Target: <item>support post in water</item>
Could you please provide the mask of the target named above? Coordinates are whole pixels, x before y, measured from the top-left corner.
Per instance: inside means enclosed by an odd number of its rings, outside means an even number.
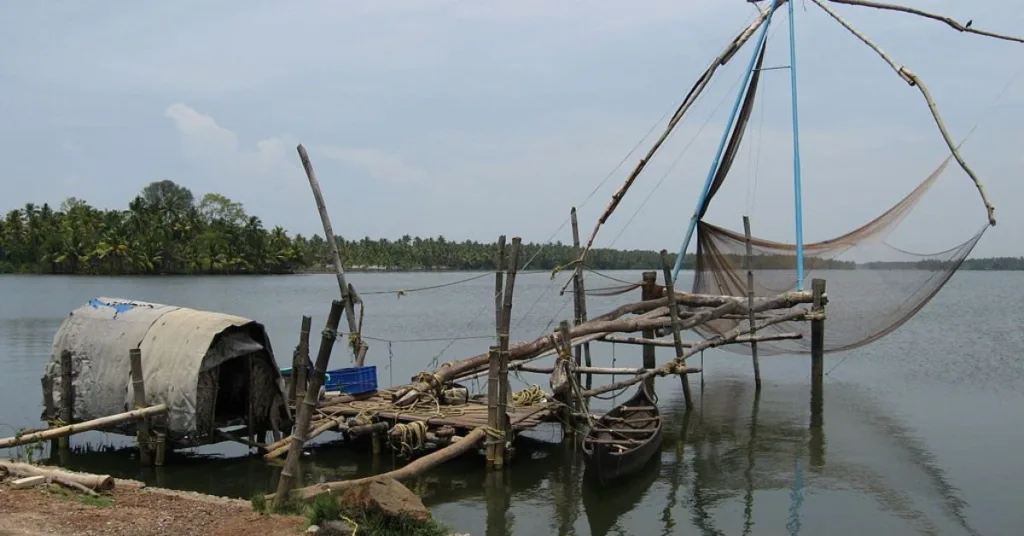
[[[155,466],[160,467],[164,465],[166,452],[166,433],[160,432],[155,433]]]
[[[73,382],[73,369],[72,354],[68,349],[61,352],[61,405],[59,417],[65,427],[73,423],[73,412],[75,392]],[[60,462],[62,465],[68,463],[70,456],[70,440],[67,436],[59,438],[59,444]]]
[[[134,409],[139,410],[146,407],[144,380],[141,358],[141,350],[138,348],[131,348],[129,353],[134,402]],[[142,464],[149,465],[151,460],[150,439],[149,423],[145,417],[140,417],[137,422],[137,441],[139,449],[140,460]]]
[[[321,342],[313,373],[302,404],[298,407],[296,423],[293,428],[291,444],[286,461],[281,473],[275,498],[275,506],[279,507],[286,501],[293,486],[303,448],[309,429],[310,420],[316,408],[320,390],[337,336],[337,331],[344,305],[341,300],[333,300],[322,336]]]
[[[584,284],[583,263],[576,263],[573,281],[574,301],[574,325],[579,325],[587,321],[587,313],[585,289]],[[576,208],[572,206],[571,213],[571,222],[574,253],[574,257],[578,259],[582,256]],[[575,348],[575,361],[578,368],[585,362],[587,367],[593,366],[589,342]],[[586,380],[587,389],[592,387],[592,375],[588,374]],[[576,383],[579,384],[579,376]]]
[[[668,297],[669,307],[669,312],[671,320],[671,328],[675,345],[676,358],[681,366],[685,356],[682,344],[682,339],[680,331],[680,326],[678,304],[676,295],[674,289],[672,277],[672,267],[669,262],[668,257],[667,250],[662,250],[661,253],[665,283],[665,291]],[[680,370],[679,375],[683,390],[687,410],[693,407],[691,390],[687,375],[685,370]],[[653,375],[648,379],[653,382]]]
[[[487,393],[488,415],[488,426],[495,430],[500,429],[498,414],[498,397],[500,392],[499,383],[499,360],[500,346],[495,345],[490,347],[489,352],[488,389]],[[491,438],[487,440],[485,449],[487,466],[490,467],[495,466],[496,439]]]
[[[747,276],[748,314],[751,327],[751,350],[753,367],[755,379],[755,390],[759,392],[762,386],[759,361],[754,308],[754,300],[755,296],[754,287],[754,280],[752,264],[753,260],[752,241],[750,227],[750,221],[748,216],[743,216],[743,220],[746,252],[745,257]]]
[[[358,333],[354,308],[354,303],[349,294],[349,287],[346,281],[343,264],[319,184],[308,155],[303,145],[299,144],[297,150],[308,180],[312,190],[325,233],[325,237],[332,255],[332,262],[339,286],[341,297],[345,307],[345,312],[349,333]],[[365,344],[361,339],[358,345],[352,348],[354,357],[360,354],[360,346]],[[356,366],[362,367],[363,363],[357,359]]]
[[[514,288],[518,267],[521,242],[521,237],[513,237],[502,294],[503,302],[502,306],[501,327],[499,335],[498,373],[499,381],[497,402],[499,423],[500,439],[495,451],[495,466],[500,468],[504,465],[506,454],[505,446],[510,433],[506,411],[509,396],[508,389],[508,367],[510,336],[511,312],[513,302]]]
[[[641,301],[648,301],[654,299],[655,292],[654,291],[657,280],[657,272],[653,271],[647,271],[642,274]],[[652,370],[657,367],[656,360],[656,347],[645,343],[642,347],[642,366],[646,369]],[[642,331],[642,337],[646,339],[651,339],[655,338],[655,333],[654,329],[646,329]],[[653,388],[654,384],[654,378],[650,377],[647,382],[648,386]]]
[[[826,280],[815,278],[812,282],[812,294],[813,298],[811,311],[816,314],[811,321],[811,363],[812,397],[815,392],[821,393],[823,389],[824,363],[824,308],[823,299],[826,287]]]

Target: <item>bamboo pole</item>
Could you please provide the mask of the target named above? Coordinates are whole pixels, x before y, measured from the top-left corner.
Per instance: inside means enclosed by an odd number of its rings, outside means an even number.
[[[299,407],[296,425],[293,429],[291,445],[285,465],[281,472],[277,492],[279,496],[285,496],[292,487],[298,470],[299,461],[309,428],[309,422],[316,407],[319,393],[330,358],[331,353],[337,337],[337,329],[344,304],[338,300],[333,300],[322,337],[314,371],[302,405]]]
[[[661,256],[663,267],[664,281],[666,292],[669,298],[669,304],[670,314],[672,321],[671,326],[676,354],[676,361],[681,362],[684,358],[684,352],[680,330],[680,323],[678,317],[679,312],[673,285],[672,275],[671,273],[672,267],[669,262],[667,250],[662,249]],[[684,394],[685,403],[687,408],[693,408],[693,403],[691,389],[687,376],[684,372],[679,375]],[[653,375],[650,379],[650,383],[653,387]],[[750,306],[752,311],[752,304],[751,302]]]
[[[771,13],[780,6],[782,2],[773,2],[768,9],[760,10],[760,15],[732,41],[725,48],[711,63],[693,86],[669,121],[664,131],[629,175],[624,183],[615,194],[596,224],[581,255],[575,262],[581,263],[593,244],[600,227],[607,221],[634,182],[689,109],[711,80],[718,67],[725,65],[742,46],[767,19]]]
[[[130,371],[132,378],[134,402],[136,410],[146,407],[146,401],[143,372],[141,360],[141,350],[138,348],[129,349]],[[137,439],[139,450],[140,460],[142,464],[149,465],[151,461],[150,439],[149,422],[143,417],[138,420],[137,429]]]
[[[448,446],[421,457],[398,469],[378,475],[357,479],[319,484],[305,488],[294,490],[291,494],[303,499],[309,499],[322,493],[329,493],[333,494],[349,488],[371,482],[379,478],[389,477],[399,481],[406,480],[417,476],[438,465],[455,458],[469,451],[480,443],[487,434],[484,428],[476,428],[460,440],[452,443]],[[265,498],[276,502],[281,495],[279,490],[278,494],[269,495]]]
[[[160,467],[164,465],[166,452],[166,433],[158,432],[155,434],[156,438],[156,445],[155,466]]]
[[[505,446],[511,431],[507,425],[507,406],[509,394],[508,373],[511,315],[515,283],[518,270],[521,237],[513,237],[508,262],[503,288],[502,321],[501,331],[499,335],[498,370],[498,393],[497,402],[500,436],[499,441],[495,447],[494,460],[496,468],[502,468],[506,460],[506,451]]]
[[[574,325],[579,325],[587,321],[587,311],[583,267],[583,263],[578,263],[575,268],[574,283]],[[575,348],[575,357],[577,368],[585,363],[587,367],[592,367],[592,358],[589,342]],[[580,257],[581,249],[576,207],[571,208],[571,222],[574,252],[574,257]],[[592,384],[592,376],[588,375],[586,379],[586,387],[590,388]],[[579,383],[579,375],[576,382]]]
[[[65,437],[79,433],[103,428],[128,421],[166,413],[168,407],[164,404],[157,405],[73,424],[18,436],[0,439],[0,448],[8,448],[39,441]]]
[[[500,346],[491,346],[489,352],[488,387],[487,397],[488,419],[488,426],[498,430],[499,425],[498,410],[499,382],[499,374],[498,376]],[[495,464],[496,442],[492,440],[486,442],[485,452],[486,454],[486,462],[488,467],[493,467]],[[500,329],[501,324],[499,324],[499,333]]]
[[[325,233],[325,237],[330,250],[344,308],[349,332],[354,334],[358,332],[354,309],[354,302],[351,298],[346,280],[343,263],[318,181],[306,150],[303,145],[299,143],[297,150],[315,199],[316,204]],[[358,355],[359,348],[357,347],[352,349],[354,357]],[[356,366],[363,366],[362,362],[357,361]]]
[[[646,271],[642,273],[641,301],[650,301],[654,296],[654,290],[657,280],[657,273],[653,271]],[[652,345],[643,345],[642,350],[642,364],[644,368],[653,369],[656,367],[656,347]],[[655,335],[653,329],[646,329],[641,332],[642,337],[646,339],[652,339]],[[654,384],[654,378],[651,378],[647,385],[653,390]],[[670,307],[670,314],[674,314],[678,314],[678,310],[674,313]]]
[[[500,338],[500,332],[502,323],[503,284],[505,266],[506,262],[506,239],[505,235],[500,235],[498,239],[495,260],[496,271],[495,272],[495,293],[494,297],[495,305],[495,321],[496,337]]]
[[[610,335],[605,335],[598,339],[600,341],[621,344],[648,345],[663,347],[675,347],[674,340],[658,339],[648,339],[632,337]],[[793,332],[787,333],[764,335],[747,335],[738,337],[730,343],[737,344],[746,344],[754,342],[764,342],[786,340],[802,339],[804,334]],[[696,343],[687,341],[683,341],[682,346],[685,348],[691,348]]]
[[[755,295],[753,270],[752,266],[753,260],[752,242],[749,216],[743,216],[743,222],[745,238],[745,260],[747,275],[747,287],[749,324],[755,326],[755,319],[753,309]],[[761,380],[756,331],[751,331],[751,349],[752,361],[755,379],[755,391],[760,391],[762,384]]]
[[[890,4],[865,0],[828,0],[835,3],[886,10],[897,11],[916,15],[942,22],[954,29],[961,32],[971,33],[1003,40],[1012,41],[1020,43],[1024,43],[1024,38],[1016,37],[978,29],[958,22],[950,17],[935,14],[918,9],[894,4]]]
[[[614,367],[588,367],[584,366],[579,368],[582,373],[597,375],[633,375],[643,373],[650,369],[642,368]],[[550,366],[540,366],[525,364],[515,367],[515,369],[521,372],[525,372],[545,374],[552,374],[556,369],[556,367]],[[701,372],[700,368],[694,367],[689,367],[685,369],[687,374]]]

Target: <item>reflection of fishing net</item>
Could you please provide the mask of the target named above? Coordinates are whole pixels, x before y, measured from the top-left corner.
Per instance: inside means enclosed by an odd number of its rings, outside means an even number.
[[[890,245],[885,241],[933,184],[950,161],[950,157],[908,195],[885,213],[860,228],[834,239],[804,245],[805,282],[814,277],[826,278],[829,302],[837,306],[828,308],[825,335],[825,351],[849,350],[872,342],[897,329],[925,305],[953,275],[989,226],[987,225],[964,243],[943,252],[925,255],[911,253]],[[744,261],[746,246],[744,235],[700,221],[697,233],[697,259],[693,290],[699,293],[747,296],[747,276]],[[794,245],[752,238],[752,267],[754,275],[754,293],[758,296],[775,295],[795,288],[796,262]],[[810,346],[810,325],[804,321],[776,324],[765,330],[769,333],[796,332],[805,335],[802,339],[758,343],[759,353],[770,354],[809,352]],[[741,321],[725,319],[704,324],[697,330],[702,336],[710,337],[734,328]],[[736,352],[749,353],[749,345],[733,345],[725,348]]]

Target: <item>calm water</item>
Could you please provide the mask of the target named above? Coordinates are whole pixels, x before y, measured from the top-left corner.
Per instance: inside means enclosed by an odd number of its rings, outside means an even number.
[[[613,492],[598,493],[581,484],[583,463],[555,426],[531,431],[511,469],[502,476],[484,475],[482,459],[469,455],[410,483],[440,520],[472,535],[525,534],[952,534],[1017,535],[1024,526],[1021,449],[1024,431],[1024,371],[1018,361],[1024,353],[1024,273],[959,273],[919,315],[895,333],[866,348],[826,357],[825,395],[820,408],[811,408],[807,358],[783,356],[763,358],[764,391],[755,398],[748,357],[718,351],[706,353],[703,379],[693,377],[697,408],[684,413],[678,379],[659,379],[658,391],[667,421],[662,456],[641,475]],[[332,275],[277,277],[135,278],[0,277],[0,436],[40,424],[40,378],[56,330],[68,312],[96,296],[122,297],[234,313],[265,324],[283,365],[290,359],[302,313],[313,315],[315,329],[322,325],[336,288]],[[387,290],[421,287],[468,277],[464,274],[357,274],[349,276],[367,301],[365,333],[389,342],[372,340],[368,364],[376,364],[381,385],[403,382],[434,360],[459,359],[486,349],[489,340],[404,341],[493,334],[493,278],[487,277],[457,286],[398,297]],[[95,432],[74,437],[73,467],[167,486],[246,498],[273,487],[278,469],[244,455],[244,447],[217,445],[175,454],[161,470],[138,468],[124,438]],[[556,296],[563,279],[552,282],[545,273],[517,279],[513,339],[531,339],[572,316],[570,296]],[[329,443],[311,451],[304,464],[304,483],[358,476],[395,467],[390,455],[375,459]],[[639,366],[638,347],[595,345],[595,363]],[[834,308],[843,307],[843,289],[856,288],[862,303],[871,290],[854,284],[852,273],[826,274]],[[589,299],[590,312],[603,311],[637,296]],[[351,358],[337,351],[332,366],[341,366]],[[612,274],[632,282],[640,273]],[[598,277],[587,277],[590,288],[604,284]],[[659,349],[659,362],[669,358],[671,349]],[[812,409],[824,422],[811,427]],[[547,378],[528,377],[547,389]]]

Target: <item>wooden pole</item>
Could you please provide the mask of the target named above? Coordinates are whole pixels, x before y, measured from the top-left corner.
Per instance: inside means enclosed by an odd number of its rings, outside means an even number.
[[[581,367],[583,373],[587,373],[595,375],[632,375],[641,374],[649,370],[644,368],[616,367],[588,367]],[[550,366],[540,366],[524,364],[514,367],[517,371],[524,372],[546,374],[552,374],[556,369],[556,367]],[[687,373],[699,373],[701,368],[693,367],[687,367]]]
[[[248,386],[246,395],[247,407],[247,416],[246,420],[247,438],[254,443],[258,442],[255,432],[253,428],[254,424],[253,394],[255,386],[254,378],[252,353],[246,357],[248,371],[247,372],[247,384]]]
[[[587,312],[583,268],[583,262],[576,264],[574,278],[574,325],[579,325],[587,321]],[[576,208],[572,206],[571,213],[571,219],[574,253],[574,257],[578,259],[581,254],[581,248]],[[581,346],[577,346],[575,350],[577,367],[582,365],[581,361],[585,362],[587,368],[592,366],[591,352],[589,343],[585,343]],[[586,380],[586,388],[590,388],[592,384],[592,376],[588,374]]]
[[[506,235],[502,235],[498,238],[495,262],[496,269],[495,274],[495,296],[494,294],[496,322],[495,325],[496,331],[496,335],[500,341],[502,321],[503,297],[503,283],[506,260]]]
[[[812,291],[813,299],[811,312],[818,313],[811,322],[811,367],[812,393],[816,390],[821,391],[823,387],[824,365],[824,319],[822,318],[824,310],[823,297],[825,293],[826,283],[825,279],[812,279]]]
[[[73,412],[75,392],[73,381],[73,368],[72,355],[69,350],[63,350],[60,357],[61,361],[61,399],[60,420],[65,425],[70,425],[73,421]],[[61,437],[59,443],[60,463],[64,464],[69,461],[70,453],[70,440],[66,437]]]
[[[146,401],[143,372],[141,360],[141,350],[138,348],[133,348],[129,350],[130,365],[130,371],[132,378],[134,405],[136,410],[146,407]],[[147,465],[151,464],[151,449],[149,424],[145,418],[140,418],[137,425],[137,439],[139,450],[140,460],[142,464]]]
[[[748,314],[751,327],[755,327],[754,298],[755,298],[753,268],[752,269],[753,258],[752,241],[750,227],[750,221],[748,216],[743,216],[743,220],[745,239],[745,247],[746,251],[745,260],[747,275]],[[751,331],[751,342],[750,340],[753,367],[754,371],[756,391],[760,391],[762,384],[761,380],[756,331]]]
[[[557,398],[565,398],[561,401],[566,405],[559,411],[563,414],[560,420],[562,425],[564,438],[572,436],[575,429],[572,422],[572,414],[582,410],[577,403],[576,391],[573,385],[579,385],[580,376],[578,372],[573,372],[565,378],[568,389],[560,396],[556,393]],[[569,367],[567,363],[561,363],[569,360],[562,355],[570,355],[572,348],[568,321],[562,320],[558,332],[561,349],[552,372],[563,366],[567,371],[574,367]]]
[[[349,333],[357,333],[357,327],[354,309],[354,303],[349,294],[349,287],[346,280],[343,264],[338,246],[332,227],[319,184],[308,155],[303,145],[299,143],[297,150],[314,196],[317,207],[324,230],[326,239],[333,259],[333,264],[336,275],[345,312]],[[358,356],[359,348],[357,347],[353,349],[353,356]],[[363,366],[363,362],[356,362],[356,366]]]
[[[660,347],[675,347],[675,341],[658,338],[659,339],[649,339],[626,336],[620,336],[612,334],[601,336],[598,341],[609,342],[618,344],[649,345]],[[754,336],[748,335],[738,337],[732,342],[736,344],[745,344],[753,342],[762,342],[801,339],[803,338],[803,334],[795,332]],[[683,341],[681,345],[685,348],[691,347],[696,343],[687,341]]]
[[[294,479],[298,472],[299,461],[304,443],[309,430],[309,423],[317,405],[319,390],[323,382],[334,344],[337,337],[337,329],[344,306],[341,300],[333,300],[322,336],[320,346],[313,373],[302,404],[298,409],[297,422],[293,428],[291,444],[285,464],[279,479],[277,493],[277,497],[285,497],[294,484]],[[276,506],[282,505],[278,502]]]
[[[675,343],[676,357],[677,360],[682,360],[685,356],[681,339],[678,305],[671,275],[672,267],[669,262],[667,250],[662,250],[661,255],[663,266],[664,280],[666,292],[669,298],[669,313],[672,321],[671,325],[673,337]],[[681,373],[680,380],[682,385],[686,407],[693,408],[692,396],[689,382],[686,373]],[[653,383],[653,377],[649,380]]]
[[[39,441],[65,437],[82,432],[100,429],[126,421],[143,418],[167,412],[167,406],[163,404],[157,405],[104,417],[60,427],[3,439],[0,439],[0,448],[7,448]]]
[[[299,403],[304,399],[308,383],[309,345],[312,318],[309,316],[303,315],[301,320],[299,350],[300,357],[298,366],[293,371],[294,378],[297,386],[294,402],[297,411]]]
[[[648,301],[652,299],[654,295],[654,290],[657,280],[657,273],[653,271],[647,271],[642,274],[641,301]],[[642,366],[649,369],[656,369],[656,349],[654,345],[644,344],[642,350]],[[646,339],[651,339],[655,337],[654,329],[647,329],[642,331],[642,337]],[[653,377],[648,380],[648,387],[653,389],[654,385],[654,379]]]
[[[506,451],[505,446],[511,431],[508,427],[507,408],[509,393],[508,372],[511,314],[513,302],[514,288],[518,269],[521,237],[513,237],[511,246],[503,289],[502,325],[499,340],[499,362],[498,375],[499,387],[497,405],[501,436],[495,450],[495,466],[500,469],[506,461]]]
[[[488,390],[487,394],[488,414],[488,426],[495,429],[499,429],[500,423],[498,416],[498,397],[500,392],[499,381],[499,362],[500,346],[491,346],[489,352]],[[488,440],[485,447],[487,467],[491,467],[495,465],[496,440]]]
[[[164,466],[166,450],[166,434],[161,432],[156,432],[155,457],[155,466],[159,467]]]

